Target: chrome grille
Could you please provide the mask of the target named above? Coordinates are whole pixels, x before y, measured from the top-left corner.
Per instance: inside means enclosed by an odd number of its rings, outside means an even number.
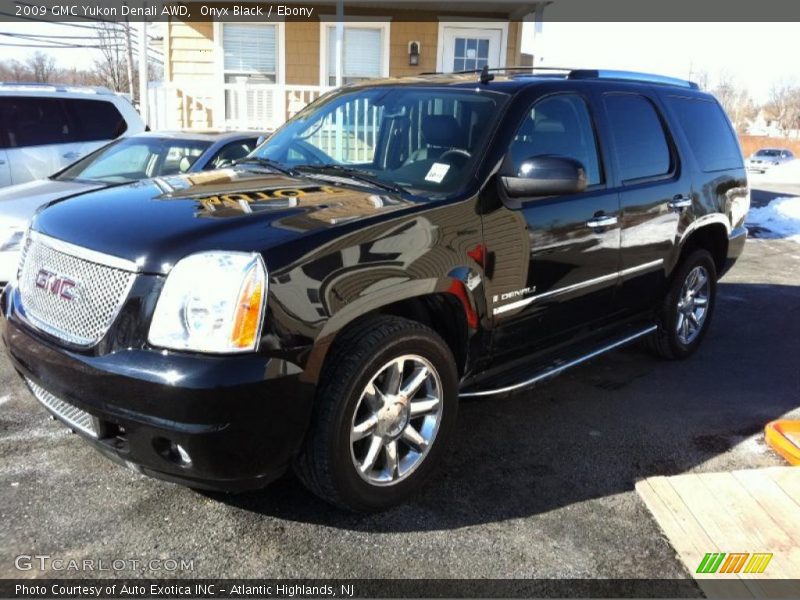
[[[88,413],[63,400],[58,398],[35,383],[26,377],[26,381],[33,394],[42,404],[68,424],[71,427],[95,438],[99,437],[92,416]]]
[[[71,343],[82,346],[95,345],[107,332],[129,292],[135,278],[135,265],[124,260],[76,247],[32,231],[24,246],[18,285],[25,316],[35,327]],[[66,281],[70,284],[68,289],[58,287]]]

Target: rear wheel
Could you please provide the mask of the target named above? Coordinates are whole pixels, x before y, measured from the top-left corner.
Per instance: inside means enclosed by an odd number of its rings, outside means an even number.
[[[303,450],[295,465],[296,472],[309,489],[324,499],[339,506],[358,511],[380,510],[401,502],[416,491],[436,467],[446,449],[455,423],[457,407],[457,372],[452,354],[439,335],[419,323],[395,317],[380,316],[362,321],[346,332],[332,349],[320,380],[312,425]]]
[[[717,277],[715,264],[710,252],[700,249],[691,253],[678,267],[660,313],[658,323],[658,329],[649,340],[651,348],[662,357],[669,359],[681,359],[689,356],[696,351],[708,331],[715,306]]]

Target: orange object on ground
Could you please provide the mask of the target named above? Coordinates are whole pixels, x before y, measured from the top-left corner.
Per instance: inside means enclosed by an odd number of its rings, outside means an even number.
[[[765,430],[765,437],[767,442],[775,451],[786,459],[791,465],[800,465],[800,420],[776,420],[766,425]]]

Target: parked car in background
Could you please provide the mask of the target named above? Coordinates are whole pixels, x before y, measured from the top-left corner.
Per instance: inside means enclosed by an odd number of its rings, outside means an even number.
[[[790,150],[783,148],[763,148],[754,153],[747,161],[747,170],[751,172],[764,173],[769,167],[778,165],[795,159],[794,155]]]
[[[48,178],[0,189],[0,287],[4,286],[16,271],[23,233],[36,209],[50,201],[117,184],[128,183],[146,178],[171,175],[225,167],[250,153],[264,136],[256,132],[192,132],[149,132],[119,139],[103,147]]]
[[[22,183],[47,177],[119,136],[136,134],[145,131],[145,124],[129,100],[105,88],[9,83],[0,83],[0,187]]]

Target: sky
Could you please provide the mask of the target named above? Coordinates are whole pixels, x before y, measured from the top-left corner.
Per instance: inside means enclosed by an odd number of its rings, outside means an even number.
[[[724,71],[741,85],[746,86],[757,102],[767,101],[771,86],[780,80],[800,82],[800,61],[796,60],[800,47],[800,23],[592,23],[548,22],[546,12],[541,34],[534,35],[533,26],[526,25],[523,36],[523,51],[535,54],[537,65],[562,67],[619,69],[651,72],[683,78],[695,77],[701,71],[707,72],[712,86]],[[0,32],[12,32],[34,35],[90,35],[90,30],[62,25],[26,22],[21,23],[0,23]],[[59,65],[90,68],[97,55],[95,51],[83,49],[42,50],[54,54]],[[37,49],[0,47],[0,60],[13,58],[23,60]],[[0,35],[0,43],[20,41]],[[91,44],[90,40],[78,43]]]
[[[546,12],[541,34],[534,35],[533,26],[526,25],[523,37],[523,52],[534,53],[536,65],[578,68],[598,68],[643,71],[684,78],[696,77],[699,71],[707,71],[711,87],[725,72],[741,85],[747,87],[752,97],[759,102],[767,101],[772,84],[783,81],[800,83],[800,61],[796,60],[800,50],[800,23],[592,23],[548,22]]]

